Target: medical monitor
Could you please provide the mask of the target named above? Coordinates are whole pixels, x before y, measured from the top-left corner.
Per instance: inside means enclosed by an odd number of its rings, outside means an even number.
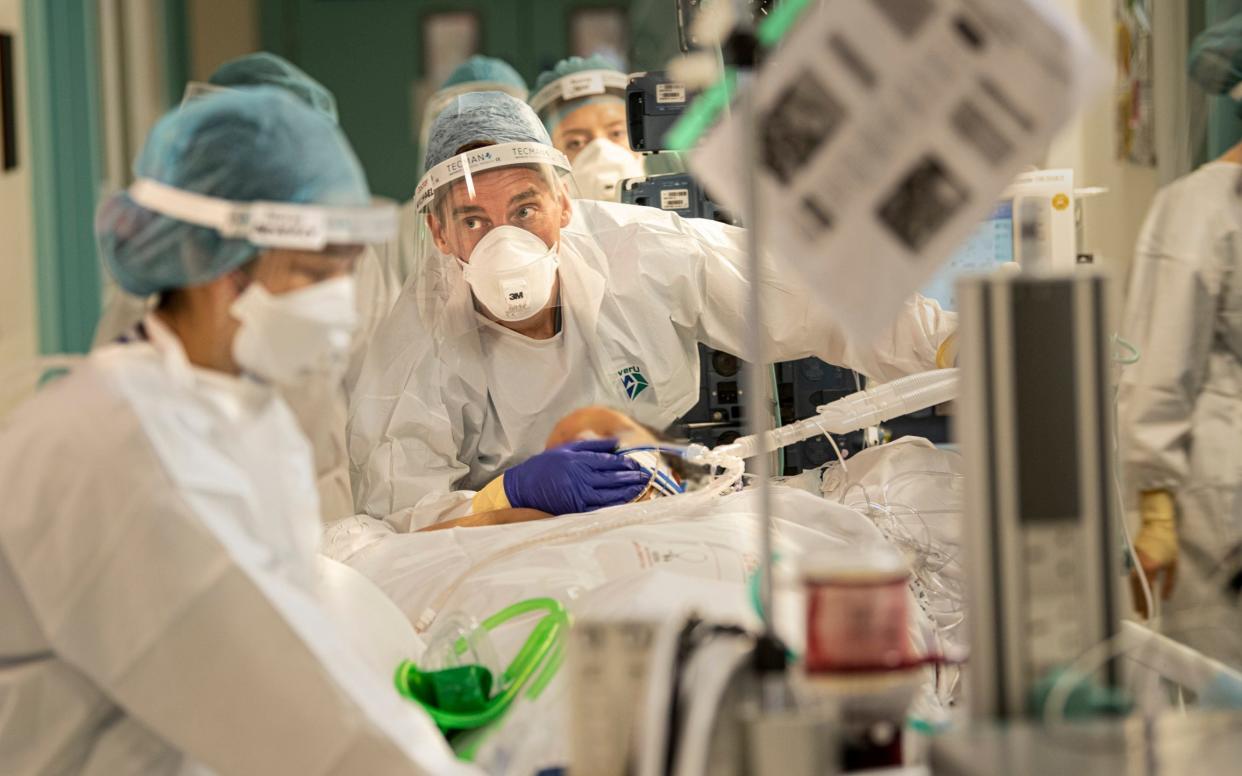
[[[1013,199],[1006,199],[997,203],[989,217],[985,220],[924,288],[922,292],[924,296],[935,299],[947,310],[957,310],[955,286],[959,278],[966,273],[985,272],[1006,263],[1015,261]]]

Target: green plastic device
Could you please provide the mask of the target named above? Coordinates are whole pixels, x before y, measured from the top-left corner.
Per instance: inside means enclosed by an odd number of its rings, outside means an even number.
[[[560,602],[550,598],[536,598],[517,603],[487,618],[480,626],[488,632],[519,616],[538,611],[546,611],[497,683],[486,666],[467,665],[433,671],[421,671],[413,661],[405,660],[398,666],[394,677],[398,691],[405,697],[420,704],[443,732],[472,730],[485,726],[501,717],[526,688],[528,698],[536,699],[558,671],[564,655],[564,640],[570,624],[570,617]],[[468,648],[463,637],[453,646],[459,655]],[[491,694],[498,683],[499,693]]]

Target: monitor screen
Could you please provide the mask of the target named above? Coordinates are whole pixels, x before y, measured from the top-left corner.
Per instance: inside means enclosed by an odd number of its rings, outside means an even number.
[[[937,300],[945,310],[956,310],[955,286],[956,280],[962,273],[987,270],[1003,263],[1014,261],[1014,244],[1013,200],[1001,200],[991,214],[972,234],[962,246],[937,273],[922,291],[923,295]]]

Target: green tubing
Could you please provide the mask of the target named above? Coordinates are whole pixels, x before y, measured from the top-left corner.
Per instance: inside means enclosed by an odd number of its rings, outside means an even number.
[[[451,712],[424,701],[418,691],[428,686],[426,676],[412,661],[404,661],[397,667],[394,680],[400,694],[423,707],[441,730],[473,730],[487,725],[502,717],[525,688],[529,698],[536,698],[548,685],[563,662],[564,638],[570,624],[570,617],[560,602],[550,598],[534,598],[511,605],[484,620],[481,627],[490,631],[519,616],[533,612],[543,611],[547,614],[539,621],[502,676],[502,690],[487,701],[484,708],[476,712]],[[453,647],[458,654],[463,654],[469,645],[463,637]],[[469,759],[471,751],[464,756]]]

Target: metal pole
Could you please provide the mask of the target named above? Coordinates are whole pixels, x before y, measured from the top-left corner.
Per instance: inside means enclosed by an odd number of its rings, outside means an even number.
[[[745,203],[744,221],[747,238],[749,292],[748,299],[748,316],[750,323],[747,340],[746,410],[748,433],[761,436],[770,429],[770,407],[766,406],[765,393],[761,388],[765,379],[767,358],[763,335],[763,305],[760,280],[762,276],[761,235],[762,217],[758,183],[759,144],[758,126],[753,89],[741,89],[738,114],[744,167]],[[760,519],[759,523],[761,556],[760,573],[760,599],[763,605],[766,634],[775,637],[772,571],[771,456],[761,455],[753,459],[754,465],[753,474],[758,480],[757,495]]]

